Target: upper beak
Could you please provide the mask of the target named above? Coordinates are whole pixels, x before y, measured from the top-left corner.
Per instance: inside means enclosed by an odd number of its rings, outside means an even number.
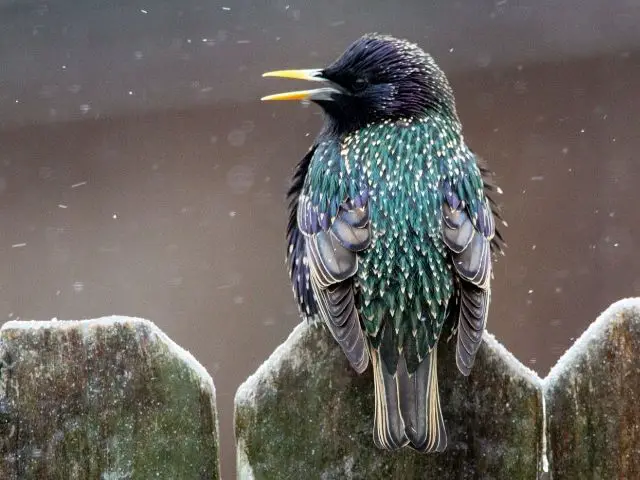
[[[261,98],[262,101],[277,100],[332,100],[332,94],[340,93],[340,90],[334,86],[328,86],[315,89],[307,90],[294,91],[266,96]],[[328,80],[322,77],[322,70],[318,69],[302,69],[298,70],[281,70],[264,73],[262,77],[277,77],[329,83]]]

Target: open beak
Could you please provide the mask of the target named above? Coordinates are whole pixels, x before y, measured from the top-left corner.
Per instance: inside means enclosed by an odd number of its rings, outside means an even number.
[[[294,91],[266,96],[261,98],[262,101],[281,100],[305,100],[309,101],[318,100],[333,100],[333,96],[342,92],[334,85],[315,89]],[[281,70],[264,73],[262,77],[274,77],[296,79],[317,82],[323,82],[330,84],[328,80],[322,77],[322,70],[318,69],[301,69],[299,70]]]

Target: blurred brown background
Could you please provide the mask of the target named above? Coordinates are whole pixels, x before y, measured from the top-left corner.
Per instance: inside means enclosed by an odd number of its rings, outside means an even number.
[[[292,105],[259,104],[259,96],[299,85],[259,78],[264,70],[288,67],[318,67],[330,61],[363,32],[378,31],[410,38],[432,53],[451,77],[469,145],[488,159],[504,190],[508,256],[498,262],[489,329],[526,364],[543,375],[586,326],[612,301],[640,293],[639,221],[640,182],[640,5],[634,0],[509,1],[312,2],[184,1],[73,1],[0,0],[0,319],[76,319],[118,314],[150,318],[198,358],[215,378],[220,412],[224,478],[232,477],[234,458],[232,415],[234,390],[286,337],[298,320],[284,268],[285,191],[293,166],[304,153],[322,121],[317,108]]]

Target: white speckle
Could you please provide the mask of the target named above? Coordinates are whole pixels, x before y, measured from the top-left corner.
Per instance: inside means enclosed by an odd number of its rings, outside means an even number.
[[[58,204],[58,207],[62,209],[66,209],[69,207],[66,205],[62,204]]]
[[[234,211],[230,211],[229,213],[229,217],[234,218],[232,217],[236,217],[236,212]]]
[[[73,288],[75,293],[81,293],[84,289],[84,283],[80,281],[76,281],[75,283],[74,281]]]
[[[18,244],[14,244],[13,243],[12,248],[21,248],[26,246],[28,244],[24,243],[16,243]]]
[[[237,40],[236,44],[249,44],[252,42],[249,40]]]
[[[614,243],[614,247],[618,247],[619,245],[619,243]]]
[[[113,219],[117,219],[117,215],[115,212],[112,216]]]
[[[83,181],[81,182],[76,183],[72,185],[71,184],[71,188],[77,188],[79,187],[87,184],[87,181]]]
[[[532,246],[532,250],[536,250],[536,246],[534,243]]]
[[[528,290],[528,294],[532,294],[534,291],[535,290],[532,289]]]
[[[231,11],[231,8],[229,7],[224,6],[220,8],[224,11]]]
[[[585,129],[581,129],[580,132],[581,133],[585,133]]]
[[[133,91],[129,91],[128,93],[130,96],[133,95]]]
[[[140,9],[140,12],[144,14],[147,14],[148,12],[148,11],[144,9]]]
[[[88,104],[82,104],[80,107],[80,111],[84,114],[88,113],[91,109],[91,106]]]
[[[544,180],[544,176],[538,175],[540,176],[532,176],[531,179],[533,181],[540,181]]]

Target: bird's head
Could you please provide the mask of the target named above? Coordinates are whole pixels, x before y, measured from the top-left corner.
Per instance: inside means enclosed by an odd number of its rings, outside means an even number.
[[[393,37],[375,34],[368,34],[353,42],[340,57],[327,67],[318,69],[292,70],[283,70],[266,73],[262,76],[299,79],[323,83],[319,88],[266,96],[261,100],[306,100],[319,104],[327,114],[330,122],[340,130],[355,129],[367,124],[393,119],[422,117],[434,112],[457,117],[452,90],[442,70],[438,67],[433,58],[416,45]]]

